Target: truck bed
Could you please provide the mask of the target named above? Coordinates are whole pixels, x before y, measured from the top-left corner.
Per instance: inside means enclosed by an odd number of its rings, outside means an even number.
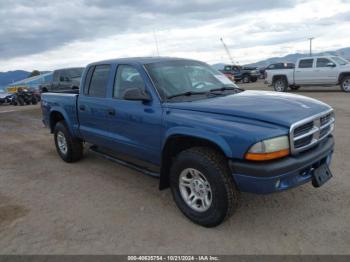
[[[73,134],[78,134],[79,121],[77,111],[77,103],[79,94],[69,92],[59,93],[54,93],[48,92],[50,93],[42,93],[42,101],[43,121],[45,125],[51,127],[49,119],[51,114],[55,112],[62,114],[64,117],[68,127]]]

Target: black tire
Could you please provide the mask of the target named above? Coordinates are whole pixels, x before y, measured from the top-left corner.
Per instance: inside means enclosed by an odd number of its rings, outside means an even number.
[[[282,77],[281,78],[275,79],[273,83],[273,87],[276,92],[286,92],[288,88],[288,84],[286,78]]]
[[[290,89],[294,91],[298,90],[300,87],[301,86],[290,86]]]
[[[340,83],[340,88],[341,86],[342,91],[346,92],[350,92],[350,76],[347,76],[343,78]]]
[[[244,75],[242,78],[242,82],[245,83],[249,83],[250,81],[251,80],[249,75]]]
[[[170,185],[173,197],[175,202],[184,215],[189,218],[193,222],[206,227],[213,227],[218,225],[235,212],[238,205],[239,197],[239,192],[237,189],[227,163],[227,159],[220,153],[212,149],[204,147],[196,147],[184,151],[179,154],[173,164],[170,171]],[[179,183],[181,173],[189,168],[197,170],[204,175],[210,185],[211,191],[211,204],[207,210],[200,212],[195,210],[187,204],[181,194]]]
[[[83,146],[82,141],[75,137],[71,135],[64,121],[60,121],[55,125],[54,132],[54,139],[57,152],[64,161],[69,163],[78,161],[82,158],[83,154]],[[63,151],[59,148],[58,143],[58,139],[57,139],[59,134],[64,136],[66,143],[67,148],[66,152]]]
[[[36,97],[34,95],[31,100],[32,105],[36,105],[38,102]]]
[[[250,78],[251,82],[256,82],[258,78],[256,77],[252,77]]]
[[[18,105],[23,106],[25,102],[23,97],[19,96],[17,98],[17,104],[20,104]]]

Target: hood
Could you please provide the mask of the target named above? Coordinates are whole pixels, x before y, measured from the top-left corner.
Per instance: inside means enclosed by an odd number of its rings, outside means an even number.
[[[347,64],[338,66],[343,70],[349,70],[350,68],[350,63]]]
[[[245,91],[243,92],[226,96],[222,96],[190,102],[169,103],[167,104],[169,108],[188,110],[211,113],[228,115],[232,116],[252,119],[275,124],[287,127],[296,122],[319,113],[329,110],[331,107],[323,102],[303,96],[285,93],[262,91]]]

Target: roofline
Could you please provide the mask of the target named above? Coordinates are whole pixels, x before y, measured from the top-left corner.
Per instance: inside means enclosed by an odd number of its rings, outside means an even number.
[[[155,63],[165,61],[175,61],[180,60],[193,61],[197,61],[201,62],[198,60],[185,58],[175,57],[160,56],[150,57],[144,56],[146,57],[130,57],[118,58],[103,60],[90,63],[87,66],[106,64],[109,64],[121,62],[125,62],[139,64],[143,64],[141,65]],[[140,61],[143,60],[147,60],[149,59],[151,61]]]

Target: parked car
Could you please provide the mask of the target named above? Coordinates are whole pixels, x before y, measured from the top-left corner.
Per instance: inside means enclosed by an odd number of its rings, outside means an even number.
[[[266,83],[273,86],[275,91],[283,92],[288,90],[288,86],[293,90],[300,88],[300,86],[321,86],[339,85],[344,92],[350,92],[350,62],[338,56],[316,56],[314,57],[306,57],[298,60],[294,69],[272,70],[268,70],[267,73]]]
[[[52,82],[45,83],[40,86],[40,90],[42,93],[49,92],[63,92],[70,91],[75,92],[79,89],[81,76],[83,72],[84,68],[80,67],[76,67],[78,68],[67,68],[55,70],[53,72]]]
[[[332,134],[334,127],[334,114],[330,106],[317,100],[292,94],[279,94],[261,91],[245,91],[239,88],[219,72],[204,63],[192,60],[156,57],[158,58],[135,58],[110,60],[93,63],[87,66],[82,78],[82,83],[79,94],[66,94],[44,93],[42,97],[43,122],[54,135],[54,141],[59,156],[66,162],[74,162],[83,158],[83,141],[94,145],[90,149],[107,158],[150,175],[160,177],[159,188],[164,189],[170,186],[175,201],[180,210],[194,222],[207,227],[216,226],[236,210],[239,199],[239,192],[268,193],[281,191],[310,182],[316,187],[323,185],[332,176],[329,166],[333,152],[334,142]]]
[[[295,68],[295,64],[293,63],[273,63],[275,64],[270,64],[269,66],[260,69],[260,72],[263,77],[261,78],[266,78],[266,71],[269,70],[286,69],[290,69]]]
[[[5,92],[1,92],[0,90],[0,106],[1,104],[10,103],[12,99],[12,97],[13,95],[9,93]]]
[[[219,70],[226,75],[232,75],[237,82],[242,81],[243,83],[256,82],[260,74],[260,73],[257,68],[253,68],[245,67],[234,65],[225,65],[223,70]]]

